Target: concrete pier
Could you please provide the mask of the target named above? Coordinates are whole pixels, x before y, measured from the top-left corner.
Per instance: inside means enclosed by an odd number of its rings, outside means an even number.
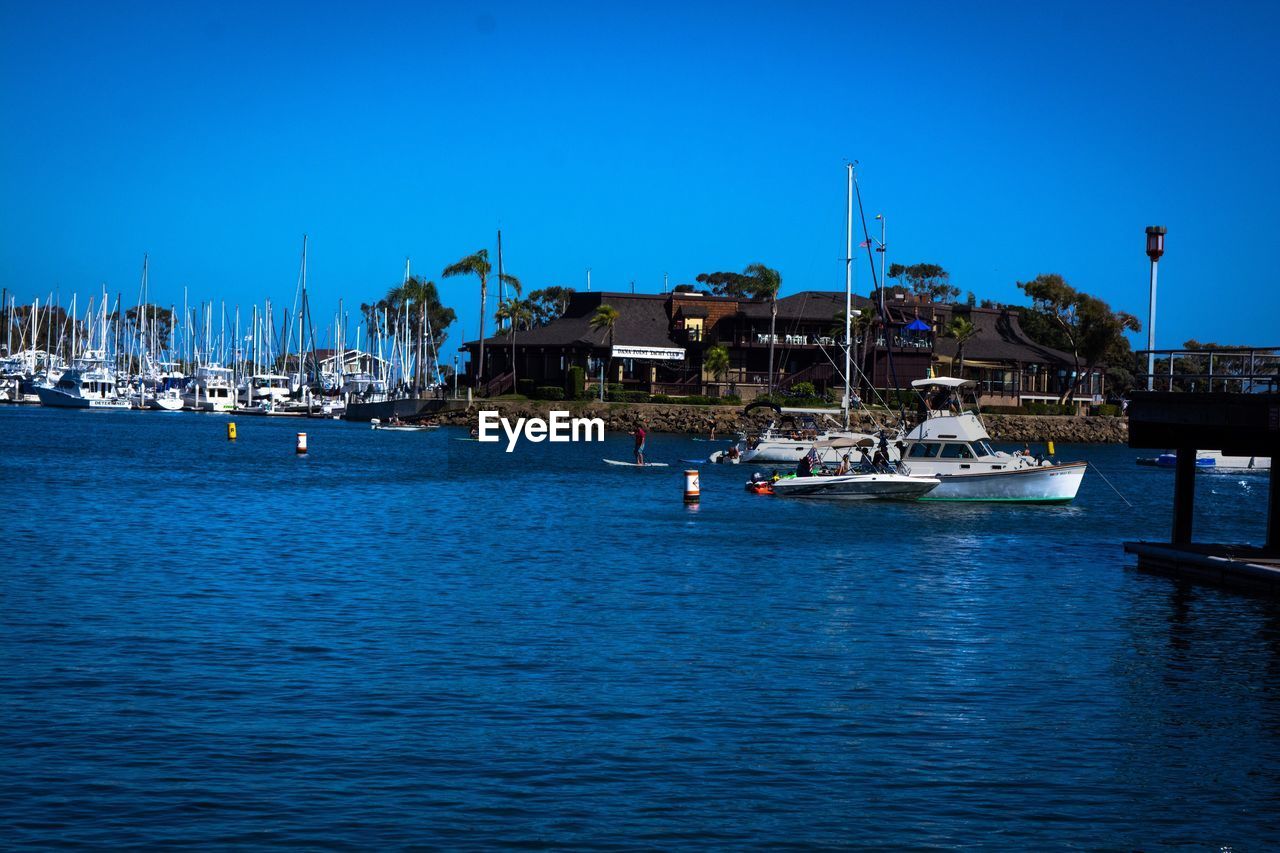
[[[1274,464],[1280,453],[1280,394],[1186,393],[1136,392],[1129,407],[1130,447],[1176,451],[1173,516],[1170,543],[1125,542],[1125,551],[1137,555],[1139,567],[1280,595],[1280,476]],[[1229,456],[1269,456],[1273,462],[1269,475],[1266,540],[1261,547],[1232,544],[1193,543],[1193,529],[1197,450],[1218,450]]]

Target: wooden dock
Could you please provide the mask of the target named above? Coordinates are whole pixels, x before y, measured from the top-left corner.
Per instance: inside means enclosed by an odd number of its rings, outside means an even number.
[[[1129,406],[1130,448],[1176,451],[1174,506],[1170,543],[1136,542],[1125,543],[1125,551],[1137,555],[1140,568],[1280,595],[1280,476],[1274,463],[1280,455],[1280,394],[1135,392]],[[1260,546],[1196,543],[1192,542],[1197,450],[1219,450],[1226,455],[1271,457],[1273,463],[1269,475],[1266,541]]]

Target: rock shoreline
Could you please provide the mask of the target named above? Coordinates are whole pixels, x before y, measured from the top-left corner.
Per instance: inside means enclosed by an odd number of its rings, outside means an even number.
[[[741,407],[558,401],[480,401],[470,409],[440,412],[435,419],[444,425],[476,427],[479,409],[496,410],[509,419],[536,417],[546,418],[550,410],[566,410],[576,417],[601,417],[608,431],[631,432],[642,422],[648,432],[708,436],[714,427],[717,436],[728,437],[741,430],[755,430],[767,425],[774,415],[772,411],[761,408],[744,417]],[[987,414],[982,417],[993,440],[1000,442],[1125,443],[1129,440],[1127,419],[1115,417],[1079,417]],[[870,431],[879,427],[871,412],[860,411],[853,414],[853,428]]]

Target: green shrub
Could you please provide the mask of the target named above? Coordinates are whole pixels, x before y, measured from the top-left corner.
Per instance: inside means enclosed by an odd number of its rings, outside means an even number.
[[[718,403],[724,405],[741,405],[742,401],[740,395],[734,394],[730,394],[728,395],[724,395],[718,398]]]
[[[667,404],[677,402],[671,396],[664,394],[655,394],[650,397],[650,403],[656,403]]]
[[[790,389],[790,395],[794,397],[812,398],[817,396],[817,392],[816,388],[812,382],[804,381],[793,383]]]
[[[532,399],[535,395],[535,384],[532,379],[522,378],[516,382],[516,392]]]
[[[546,400],[561,400],[565,399],[565,393],[564,389],[556,386],[540,386],[536,388],[536,395],[537,399]]]
[[[1096,414],[1100,416],[1109,417],[1117,417],[1121,415],[1121,406],[1112,404],[1101,404],[1096,407]]]
[[[569,368],[567,373],[566,388],[566,394],[568,399],[579,400],[585,398],[585,368],[576,365]]]

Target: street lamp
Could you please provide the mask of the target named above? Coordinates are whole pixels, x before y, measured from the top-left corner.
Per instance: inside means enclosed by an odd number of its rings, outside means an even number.
[[[1148,362],[1147,391],[1154,390],[1155,344],[1155,327],[1157,284],[1157,264],[1164,251],[1164,238],[1168,228],[1162,226],[1147,226],[1146,252],[1150,260],[1150,292],[1148,334]]]
[[[459,358],[456,354],[453,356],[454,368],[454,398],[458,398],[458,374]]]

